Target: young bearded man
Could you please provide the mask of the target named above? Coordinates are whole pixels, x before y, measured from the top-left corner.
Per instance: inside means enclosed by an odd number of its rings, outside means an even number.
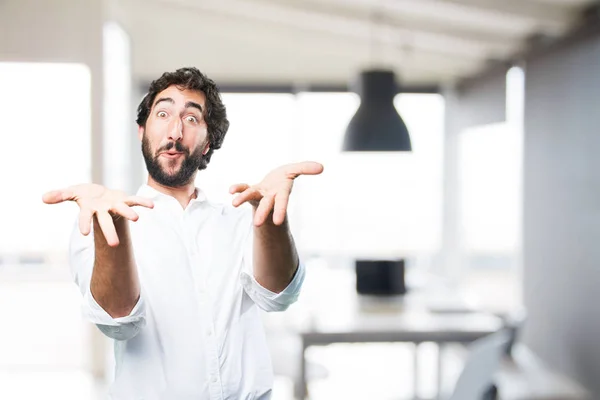
[[[313,175],[322,173],[322,164],[307,162],[287,165],[274,169],[258,185],[236,184],[229,191],[237,195],[230,206],[211,202],[195,184],[196,174],[207,167],[213,152],[220,148],[229,126],[226,111],[215,83],[195,68],[183,68],[154,80],[139,107],[137,116],[138,134],[149,175],[147,181],[134,196],[95,184],[84,184],[46,193],[43,199],[48,205],[74,200],[80,207],[78,225],[71,238],[70,261],[74,278],[82,293],[86,317],[114,341],[116,365],[115,378],[110,390],[110,398],[121,400],[186,399],[269,399],[272,388],[272,368],[259,311],[282,311],[297,300],[305,273],[288,226],[286,210],[294,179],[303,174]],[[247,201],[252,207],[238,207]]]

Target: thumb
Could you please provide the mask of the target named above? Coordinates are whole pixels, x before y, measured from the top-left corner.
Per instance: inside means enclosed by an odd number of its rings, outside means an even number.
[[[304,161],[306,162],[301,162],[289,165],[290,172],[295,175],[317,175],[322,173],[324,169],[323,165],[317,162],[309,161]]]
[[[55,204],[74,199],[74,197],[72,193],[68,191],[62,190],[54,190],[56,191],[51,191],[44,194],[42,198],[43,202],[47,204]]]

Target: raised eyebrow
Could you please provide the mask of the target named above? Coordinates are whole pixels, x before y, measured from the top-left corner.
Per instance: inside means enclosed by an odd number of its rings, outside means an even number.
[[[173,104],[174,104],[174,100],[172,98],[166,97],[165,98],[161,98],[159,99],[155,102],[153,107],[156,107],[159,103],[163,102],[167,102]]]
[[[189,101],[185,103],[185,108],[197,108],[202,114],[203,110],[203,107],[199,104],[195,102],[191,101]]]

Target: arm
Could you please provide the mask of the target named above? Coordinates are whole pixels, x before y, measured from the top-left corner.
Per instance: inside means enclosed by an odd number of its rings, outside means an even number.
[[[269,218],[260,226],[254,226],[253,260],[255,279],[264,287],[275,293],[279,293],[289,285],[298,267],[299,260],[292,235],[290,231],[287,218],[286,217],[281,225],[274,224],[271,218]]]
[[[84,184],[70,187],[64,190],[52,191],[45,194],[42,200],[49,205],[70,201],[76,202],[80,207],[79,224],[80,237],[75,236],[73,259],[79,274],[86,278],[80,280],[84,294],[89,289],[95,308],[99,306],[106,317],[110,319],[120,318],[130,314],[140,298],[140,286],[130,238],[128,220],[137,221],[138,215],[131,207],[136,205],[153,208],[152,200],[127,195],[123,192],[110,190],[100,185],[92,184]],[[94,258],[88,257],[86,248],[91,249],[91,243],[86,244],[78,239],[89,235],[93,223]],[[110,323],[116,323],[111,319]]]
[[[91,293],[98,304],[113,318],[128,316],[140,298],[140,285],[129,232],[128,220],[120,217],[113,218],[114,225],[120,243],[115,247],[111,247],[107,242],[96,215],[93,216],[95,257],[90,286]]]
[[[254,277],[261,286],[275,293],[281,293],[292,281],[299,266],[299,259],[289,227],[287,216],[287,207],[294,180],[301,175],[319,175],[323,170],[323,165],[313,162],[304,162],[293,164],[285,165],[272,171],[258,185],[239,184],[233,185],[230,189],[230,194],[241,193],[231,201],[235,208],[248,201],[253,207],[254,235],[253,253]]]

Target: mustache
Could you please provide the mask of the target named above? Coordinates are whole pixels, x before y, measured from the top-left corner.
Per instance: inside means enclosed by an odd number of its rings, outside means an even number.
[[[164,151],[168,151],[173,149],[175,147],[175,151],[183,153],[188,156],[189,156],[189,149],[180,142],[168,142],[166,145],[158,149],[156,153],[158,154]]]

